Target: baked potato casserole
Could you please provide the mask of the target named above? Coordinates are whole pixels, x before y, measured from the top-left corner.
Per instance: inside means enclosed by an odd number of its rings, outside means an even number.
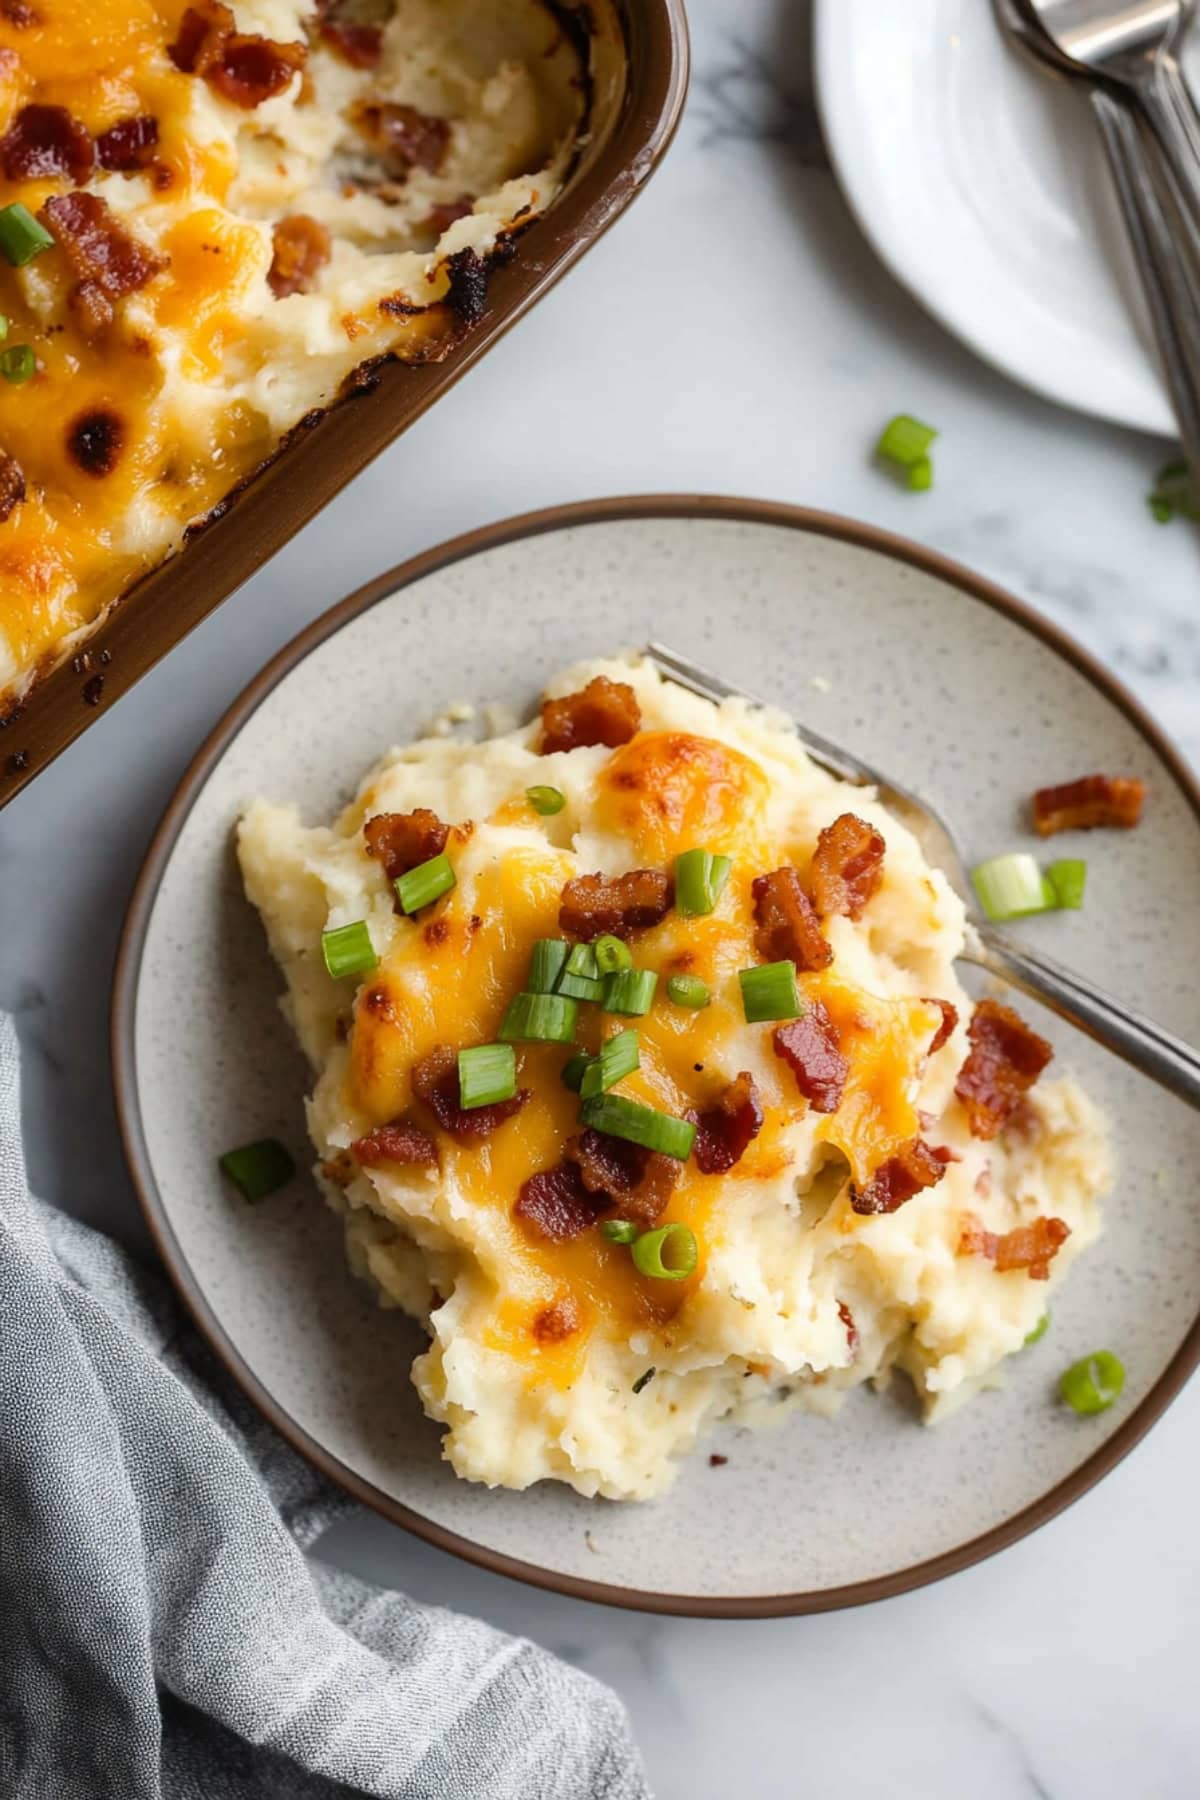
[[[515,249],[521,228],[556,195],[586,123],[589,72],[581,12],[538,0],[123,0],[0,0],[0,718],[39,674],[78,646],[102,613],[301,427],[391,356],[411,362],[442,358],[484,310],[489,266]]]
[[[412,1375],[460,1476],[518,1488],[549,1476],[588,1494],[640,1498],[660,1492],[706,1425],[723,1416],[778,1416],[781,1398],[830,1412],[849,1387],[904,1370],[934,1420],[988,1383],[1044,1316],[1047,1293],[1099,1232],[1097,1198],[1109,1180],[1105,1132],[1096,1110],[1071,1079],[1039,1080],[1052,1049],[1004,1004],[969,1000],[954,971],[965,928],[962,904],[910,834],[871,797],[814,767],[785,719],[732,700],[717,707],[668,683],[642,661],[603,661],[568,671],[530,725],[475,743],[437,735],[385,755],[333,826],[303,824],[294,809],[255,800],[239,823],[243,879],[287,980],[286,1010],[317,1076],[308,1111],[320,1186],[343,1218],[351,1265],[430,1334]]]

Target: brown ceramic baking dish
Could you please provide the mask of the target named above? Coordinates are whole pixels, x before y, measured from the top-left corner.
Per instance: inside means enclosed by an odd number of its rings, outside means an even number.
[[[586,138],[576,166],[558,201],[525,232],[509,265],[496,268],[488,284],[486,311],[472,330],[440,363],[386,363],[372,386],[340,401],[295,433],[275,457],[214,512],[186,546],[133,586],[87,639],[86,649],[40,678],[17,711],[0,721],[0,808],[318,512],[346,483],[433,404],[601,235],[637,194],[670,144],[686,94],[689,52],[682,0],[573,0],[559,10],[576,13],[590,35],[593,94]]]

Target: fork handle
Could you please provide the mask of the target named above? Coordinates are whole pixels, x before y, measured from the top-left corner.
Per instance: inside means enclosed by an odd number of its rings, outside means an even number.
[[[1183,1040],[1129,1008],[1098,987],[1049,958],[1036,953],[988,925],[976,924],[969,932],[964,958],[1034,997],[1154,1081],[1200,1110],[1200,1054]]]

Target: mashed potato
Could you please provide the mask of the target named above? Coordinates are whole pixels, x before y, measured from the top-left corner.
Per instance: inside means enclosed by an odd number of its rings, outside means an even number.
[[[539,754],[540,722],[476,744],[434,737],[385,755],[334,827],[304,825],[294,810],[256,800],[242,818],[237,842],[244,879],[288,983],[284,1005],[318,1078],[308,1108],[320,1185],[343,1219],[351,1266],[430,1331],[412,1375],[458,1474],[519,1489],[544,1477],[619,1499],[660,1494],[685,1453],[718,1417],[755,1417],[756,1403],[783,1390],[825,1411],[852,1385],[906,1370],[932,1421],[978,1390],[1038,1323],[1050,1290],[1099,1231],[1096,1199],[1110,1178],[1102,1120],[1074,1082],[1042,1079],[994,1139],[975,1137],[954,1085],[970,1048],[971,1004],[954,971],[965,927],[961,903],[906,830],[865,792],[840,783],[811,764],[785,720],[733,700],[717,707],[664,682],[645,663],[603,662],[569,670],[549,691],[567,695],[600,675],[632,688],[642,723],[629,743]],[[438,1044],[456,1049],[495,1040],[508,1001],[524,986],[534,940],[558,937],[563,885],[580,874],[672,869],[677,853],[697,846],[730,856],[733,871],[710,916],[684,918],[677,909],[628,937],[635,964],[660,975],[649,1013],[616,1021],[581,1003],[577,1042],[591,1049],[619,1026],[638,1030],[641,1065],[612,1091],[676,1117],[710,1109],[743,1071],[754,1080],[762,1126],[726,1172],[703,1173],[693,1152],[667,1199],[661,1222],[687,1225],[699,1247],[696,1272],[679,1281],[650,1277],[593,1222],[565,1239],[548,1238],[518,1201],[533,1176],[561,1166],[581,1105],[560,1079],[567,1047],[518,1044],[519,1081],[531,1098],[485,1138],[457,1141],[414,1096],[411,1074]],[[820,921],[833,961],[797,978],[804,1004],[831,1022],[845,1069],[832,1111],[807,1102],[767,1023],[746,1023],[737,971],[762,963],[753,878],[790,864],[807,880],[819,831],[849,812],[884,835],[883,879],[855,919],[842,911]],[[366,852],[365,822],[426,807],[452,827],[446,847],[457,885],[414,920],[401,915],[381,861]],[[881,1169],[916,1138],[937,1149],[941,1178],[889,1212],[856,1211]],[[359,985],[331,980],[322,963],[322,931],[365,920],[380,963]],[[352,1146],[395,1119],[426,1132],[436,1151],[432,1167],[362,1159]],[[1042,1280],[1014,1250],[1036,1219],[1060,1221]],[[671,1003],[665,980],[682,969],[706,981],[712,1001],[696,1012]],[[564,808],[542,817],[525,797],[534,784],[559,789]],[[929,1053],[947,1013],[932,997],[958,1012],[948,1040]]]

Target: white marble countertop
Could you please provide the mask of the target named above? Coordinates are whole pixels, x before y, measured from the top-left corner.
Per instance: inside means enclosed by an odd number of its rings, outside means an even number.
[[[0,1007],[15,1010],[26,1053],[26,1129],[31,1171],[42,1193],[135,1242],[143,1236],[119,1149],[110,1090],[106,1006],[119,922],[149,834],[184,765],[221,710],[273,651],[329,604],[379,570],[466,528],[548,503],[635,490],[703,490],[778,498],[851,514],[917,538],[995,577],[1064,625],[1120,673],[1193,757],[1200,758],[1200,539],[1187,525],[1155,526],[1142,501],[1163,446],[1053,410],[982,366],[922,314],[865,247],[825,165],[811,100],[805,0],[692,0],[696,76],[680,139],[647,193],[556,292],[437,407],[0,817]],[[616,1685],[629,1703],[660,1800],[754,1793],[756,1799],[920,1800],[1183,1800],[1200,1792],[1194,1617],[1200,1614],[1200,1549],[1190,1521],[1200,1480],[1200,1386],[1194,1383],[1134,1455],[1065,1516],[998,1558],[933,1588],[855,1613],[764,1623],[713,1623],[623,1614],[527,1589],[464,1565],[370,1516],[335,1530],[322,1554],[372,1576],[529,1634]],[[940,424],[937,487],[922,497],[900,491],[870,467],[866,451],[884,418],[904,408]]]

